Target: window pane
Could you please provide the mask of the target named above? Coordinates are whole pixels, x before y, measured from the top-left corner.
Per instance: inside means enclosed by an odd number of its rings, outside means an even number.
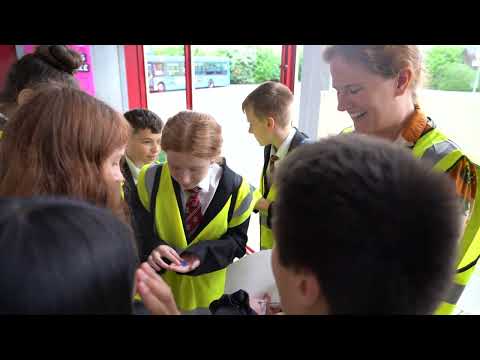
[[[147,98],[148,108],[156,113],[165,121],[178,112],[186,109],[185,68],[184,45],[144,45],[144,57],[146,65],[147,82]]]
[[[195,70],[193,104],[193,110],[211,113],[221,125],[224,140],[223,145],[223,154],[226,158],[228,165],[236,172],[246,177],[250,184],[258,188],[263,164],[263,148],[258,144],[253,135],[248,133],[248,123],[242,110],[241,105],[246,96],[265,80],[280,80],[281,45],[263,46],[241,45],[203,45],[201,46],[192,46],[193,61],[195,68],[203,66],[205,70],[201,75]],[[249,246],[257,250],[259,249],[259,234],[258,215],[253,213],[249,228]]]

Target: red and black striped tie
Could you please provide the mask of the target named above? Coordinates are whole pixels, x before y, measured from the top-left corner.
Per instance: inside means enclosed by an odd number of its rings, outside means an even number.
[[[189,238],[194,232],[203,219],[203,216],[201,210],[201,206],[199,197],[200,187],[195,187],[195,188],[187,191],[190,195],[186,203],[186,228]]]

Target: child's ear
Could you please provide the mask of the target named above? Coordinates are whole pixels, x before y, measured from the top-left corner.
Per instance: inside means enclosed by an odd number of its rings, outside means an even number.
[[[267,117],[266,120],[267,128],[272,129],[275,127],[275,119],[272,117]]]
[[[325,296],[322,289],[320,284],[315,275],[312,271],[304,269],[305,270],[300,270],[297,274],[297,291],[299,292],[298,301],[301,302],[301,307],[307,312],[311,312],[313,308],[317,312],[321,310],[321,313],[327,313],[327,304],[325,300]]]

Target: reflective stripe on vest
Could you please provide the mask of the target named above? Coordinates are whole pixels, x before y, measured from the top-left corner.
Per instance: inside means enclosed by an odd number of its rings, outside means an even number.
[[[455,306],[470,278],[474,271],[480,252],[480,234],[479,232],[480,224],[480,189],[477,182],[475,198],[469,221],[465,229],[461,240],[457,263],[457,271],[453,283],[435,314],[451,314],[456,310]],[[427,160],[433,163],[433,169],[442,172],[446,172],[458,162],[464,155],[458,147],[445,136],[435,129],[432,129],[418,140],[412,151],[414,156]],[[480,168],[476,165],[476,176],[478,176]]]
[[[413,151],[414,156],[422,158],[426,157],[431,160],[435,161],[433,169],[438,171],[445,172],[451,168],[464,154],[445,136],[435,129],[431,129],[426,135],[421,137],[414,146]],[[464,267],[476,260],[480,251],[480,244],[476,241],[472,241],[478,237],[478,230],[480,227],[480,208],[477,199],[480,199],[479,190],[479,186],[476,186],[476,195],[469,222],[464,231],[462,242],[462,250],[459,254],[460,258],[458,262],[457,269]],[[476,176],[478,176],[479,169],[476,165]],[[473,247],[470,245],[476,245]]]
[[[148,164],[143,166],[138,176],[137,186],[137,190],[139,198],[142,204],[146,210],[150,212],[150,194],[152,194],[154,181],[157,168],[162,165],[156,164]]]
[[[254,209],[256,203],[262,196],[253,186],[249,185],[245,178],[242,178],[242,183],[238,191],[237,200],[235,204],[234,211],[231,218],[229,222],[229,228],[237,226],[241,224],[249,218]]]
[[[457,273],[452,284],[450,288],[444,296],[443,300],[435,312],[435,315],[447,315],[454,314],[457,310],[456,305],[462,294],[470,278],[474,272],[476,266],[473,266],[463,272]]]
[[[463,242],[462,253],[464,254],[459,263],[457,269],[466,269],[479,259],[480,251],[480,187],[478,181],[478,177],[480,173],[480,167],[476,165],[476,193],[471,215],[467,225],[464,230],[463,239],[462,244]]]
[[[418,139],[412,151],[412,152],[415,157],[430,161],[433,165],[433,169],[438,171],[445,172],[453,166],[463,155],[456,145],[445,136],[435,129],[432,129],[426,134]]]
[[[447,293],[444,297],[444,301],[451,304],[456,304],[459,299],[465,288],[465,285],[461,285],[459,284],[453,283],[451,287],[448,291]]]
[[[162,169],[156,201],[156,214],[155,223],[159,236],[173,247],[183,250],[201,241],[215,241],[227,232],[228,228],[236,226],[244,222],[250,215],[258,197],[243,177],[239,189],[232,219],[228,223],[228,214],[232,197],[230,195],[221,210],[199,234],[188,245],[184,231],[181,216],[167,162]],[[181,275],[168,271],[161,275],[171,288],[173,294],[178,307],[183,311],[189,311],[200,307],[207,308],[213,300],[220,298],[224,292],[226,269],[222,269],[214,272],[197,276]],[[155,175],[158,165],[154,165],[141,170],[137,186],[142,203],[146,209],[150,209],[149,198],[151,194],[153,183],[152,179]],[[245,199],[250,198],[250,202]]]
[[[422,157],[422,159],[426,159],[430,160],[433,164],[435,164],[442,159],[444,155],[449,153],[458,149],[458,147],[453,143],[449,140],[445,140],[432,146],[428,148],[427,148]]]
[[[437,309],[435,314],[451,314],[456,310],[455,305],[460,297],[473,272],[480,253],[480,187],[476,179],[476,190],[475,199],[469,221],[464,231],[460,245],[459,258],[457,261],[457,272],[452,285],[444,297],[444,300]],[[441,172],[446,172],[456,164],[464,155],[458,147],[450,140],[436,129],[432,129],[424,135],[419,138],[412,150],[413,155],[418,158],[431,162],[434,170]],[[342,133],[349,133],[353,132],[354,128],[350,127],[342,131]],[[480,168],[476,165],[476,177],[480,172]]]
[[[415,144],[413,150],[412,150],[414,157],[422,158],[425,152],[434,145],[448,140],[448,138],[437,130],[436,129],[432,129],[424,135],[419,138]]]

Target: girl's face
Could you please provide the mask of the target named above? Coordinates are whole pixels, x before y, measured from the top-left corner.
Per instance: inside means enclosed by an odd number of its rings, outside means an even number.
[[[183,190],[190,190],[194,188],[207,176],[209,167],[213,163],[214,159],[206,159],[193,156],[189,153],[170,151],[166,151],[167,160],[171,175],[180,185]]]
[[[124,156],[126,145],[117,149],[103,162],[102,167],[102,172],[104,177],[108,183],[121,183],[124,179],[120,167],[120,159]]]

